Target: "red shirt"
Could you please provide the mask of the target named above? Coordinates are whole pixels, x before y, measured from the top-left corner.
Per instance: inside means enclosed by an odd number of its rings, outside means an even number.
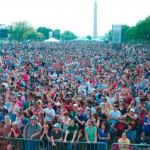
[[[16,134],[19,134],[20,136],[20,131],[17,126],[15,129]],[[11,132],[11,137],[15,137],[14,134],[14,132]],[[13,127],[12,126],[12,128],[13,128]]]
[[[23,77],[24,82],[27,82],[28,80],[28,74],[24,74]]]

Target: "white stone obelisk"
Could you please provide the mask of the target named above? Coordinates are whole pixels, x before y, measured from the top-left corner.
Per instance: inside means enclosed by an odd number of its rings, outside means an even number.
[[[93,39],[97,39],[97,1],[95,0],[94,5],[94,18],[93,31]]]

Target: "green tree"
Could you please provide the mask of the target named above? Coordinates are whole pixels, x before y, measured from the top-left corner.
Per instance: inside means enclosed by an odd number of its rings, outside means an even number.
[[[129,41],[128,30],[131,28],[127,25],[122,25],[121,30],[121,41],[123,42],[125,42]]]
[[[7,38],[8,36],[8,30],[6,29],[0,29],[0,38]]]
[[[36,31],[42,33],[44,35],[45,39],[49,39],[49,32],[54,31],[52,29],[44,27],[38,27],[40,28],[36,29]]]
[[[111,41],[112,41],[112,31],[111,29],[108,33],[108,40]]]
[[[38,41],[39,40],[43,40],[45,38],[43,34],[39,32],[36,32],[37,36]]]
[[[44,38],[43,34],[39,32],[33,31],[35,30],[31,31],[31,30],[27,32],[24,34],[24,39],[29,40],[43,40]]]
[[[61,40],[61,33],[59,29],[57,29],[53,31],[53,37],[59,40]]]
[[[145,20],[138,22],[135,28],[135,34],[138,38],[139,39],[146,40],[150,41],[150,16],[145,19]]]
[[[62,35],[62,39],[65,40],[73,40],[77,38],[77,37],[73,32],[69,31],[64,31]]]
[[[92,40],[92,37],[89,35],[87,35],[86,38],[90,40]]]
[[[13,25],[8,26],[8,28],[10,35],[10,39],[12,39],[16,40],[20,42],[22,39],[23,41],[23,37],[26,32],[34,30],[34,29],[28,22],[24,21],[20,22],[15,22],[11,24]]]

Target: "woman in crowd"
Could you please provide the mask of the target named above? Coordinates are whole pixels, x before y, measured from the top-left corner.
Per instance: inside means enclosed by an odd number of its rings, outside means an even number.
[[[86,140],[85,136],[85,132],[82,128],[81,130],[79,130],[77,137],[76,145],[77,143],[76,147],[78,150],[82,149],[80,150],[85,150],[86,148],[86,143],[85,145]]]
[[[121,113],[121,115],[126,115],[124,114],[128,112],[127,111],[126,107],[123,102],[120,102],[119,104],[119,108],[118,109]]]
[[[7,141],[4,139],[2,139],[6,136],[7,128],[5,125],[5,122],[4,121],[0,121],[0,148],[1,150],[5,150],[6,148]]]
[[[18,127],[20,127],[21,123],[21,111],[19,111],[16,113],[16,117],[15,122],[16,122]]]
[[[12,122],[15,121],[16,117],[16,114],[19,110],[19,108],[16,103],[16,100],[13,100],[11,104],[8,109],[8,115],[9,115]]]
[[[69,115],[69,114],[70,113],[66,112],[64,113],[64,117],[62,117],[60,122],[61,124],[62,129],[65,136],[65,134],[67,129],[70,123],[71,118],[70,120]]]
[[[5,126],[7,127],[7,131],[6,136],[8,136],[8,134],[11,128],[12,122],[9,116],[5,116]]]
[[[14,122],[13,121],[12,126],[9,133],[8,132],[8,137],[11,138],[19,138],[20,134],[20,131],[18,127],[16,122]],[[16,141],[12,139],[10,140],[10,144],[16,147],[16,150],[19,150],[19,145],[22,144],[18,141]],[[20,147],[21,147],[21,146],[20,145]]]
[[[93,113],[95,114],[91,114],[91,118],[89,119],[88,120],[86,124],[87,126],[89,121],[93,121],[94,127],[95,125],[98,129],[100,125],[100,121],[98,117],[97,113]]]
[[[146,136],[150,137],[150,110],[147,115],[147,116],[144,117],[144,122],[142,130],[143,128],[143,130],[146,134]]]
[[[91,119],[91,110],[92,109],[89,108],[85,109],[85,110],[84,114],[85,112],[84,116],[85,115],[87,119]]]
[[[97,143],[97,128],[94,124],[93,121],[88,121],[88,125],[85,127],[85,132],[86,142],[88,143],[87,148],[87,150],[96,150],[97,148],[96,141]]]
[[[123,137],[119,139],[118,142],[119,145],[117,146],[119,146],[119,150],[129,150],[129,148],[130,140],[127,138],[126,133],[123,133],[122,136]]]
[[[139,111],[138,116],[139,116],[138,121],[138,130],[137,132],[140,136],[142,132],[142,128],[144,124],[144,118],[146,117],[147,111],[145,108],[143,108]]]
[[[107,144],[108,144],[108,142],[110,138],[110,134],[108,128],[108,123],[104,121],[103,123],[102,121],[101,128],[98,129],[98,140],[99,142],[103,142]]]
[[[19,128],[20,128],[21,136],[23,134],[23,130],[26,125],[29,121],[29,119],[27,117],[27,113],[26,112],[22,112],[21,115],[21,122]]]
[[[12,126],[8,134],[8,137],[17,138],[20,136],[20,131],[18,127],[17,128],[17,124],[18,123],[14,122],[13,121]]]

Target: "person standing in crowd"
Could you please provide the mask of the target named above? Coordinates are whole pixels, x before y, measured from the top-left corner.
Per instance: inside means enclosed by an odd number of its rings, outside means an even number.
[[[150,91],[149,89],[146,93],[147,103],[146,101],[145,107],[148,112],[150,112]]]
[[[16,114],[19,110],[19,109],[16,103],[16,100],[13,100],[11,104],[8,109],[8,115],[9,115],[12,122],[14,122],[16,118]]]
[[[52,146],[57,148],[57,150],[61,150],[62,148],[61,141],[62,143],[63,137],[63,132],[60,128],[60,124],[59,123],[55,123],[54,127],[51,132],[51,138]]]
[[[144,117],[144,121],[143,128],[142,128],[146,135],[147,136],[148,136],[150,140],[150,112],[148,112],[147,116]]]
[[[118,121],[121,116],[121,114],[119,110],[116,109],[118,108],[117,104],[114,104],[113,106],[113,110],[110,111],[111,121],[112,124],[114,124]]]
[[[43,131],[40,137],[40,140],[44,142],[44,148],[47,149],[45,148],[50,148],[49,142],[51,141],[51,137],[50,139],[51,135],[49,131],[49,126],[48,125],[44,125],[43,127]]]
[[[77,133],[79,129],[78,125],[75,123],[75,120],[70,120],[70,124],[67,129],[64,139],[65,144],[67,141],[71,143],[68,143],[68,149],[71,150],[72,148],[72,144],[76,141]]]
[[[130,140],[130,141],[135,142],[136,137],[137,133],[136,135],[137,123],[138,115],[136,114],[134,109],[132,108],[130,109],[129,109],[128,113],[124,115],[125,121],[127,124],[127,125],[131,127],[131,128],[127,133],[127,135]]]
[[[64,134],[64,136],[70,123],[71,118],[70,120],[69,115],[69,114],[70,113],[66,112],[64,113],[64,117],[62,117],[61,122],[62,129]]]
[[[78,125],[79,126],[79,130],[82,129],[84,129],[86,121],[87,121],[87,119],[83,114],[83,110],[80,106],[80,108],[78,108],[78,114],[79,115],[75,116],[75,121]]]
[[[0,101],[0,120],[4,120],[5,116],[8,112],[8,111],[4,106],[4,102],[2,101]]]
[[[98,142],[102,142],[106,143],[107,146],[110,139],[110,134],[108,128],[108,123],[104,121],[103,121],[101,125],[101,128],[98,129]],[[101,149],[100,145],[99,144],[99,149]]]
[[[131,128],[131,127],[127,125],[124,121],[124,117],[120,117],[118,122],[116,122],[116,123],[111,125],[112,129],[113,128],[115,132],[115,142],[118,141],[119,138],[121,138],[123,132],[124,134],[124,132],[127,133]]]
[[[43,111],[45,114],[44,124],[45,126],[48,122],[52,121],[53,117],[55,117],[55,110],[53,109],[53,105],[50,101],[48,104],[48,108],[44,108]]]
[[[140,145],[136,147],[138,148],[136,149],[141,150],[148,150],[150,147],[149,145],[149,147],[147,146],[143,146],[146,144],[150,144],[150,140],[147,139],[145,134],[143,131],[141,135],[136,141],[137,142],[135,143]]]
[[[3,138],[6,136],[7,131],[7,127],[5,126],[5,122],[1,120],[0,121],[0,148],[1,150],[5,150],[6,149],[6,145],[7,143],[6,139]]]
[[[14,122],[13,121],[12,126],[9,133],[8,132],[8,137],[17,138],[19,138],[20,134],[20,131],[18,127],[16,122]]]
[[[40,145],[41,144],[37,141],[32,141],[34,139],[40,139],[40,135],[42,130],[41,124],[38,123],[38,118],[36,116],[32,116],[30,119],[30,122],[24,127],[23,136],[25,138],[30,140],[30,141],[26,141],[25,149],[27,150],[31,150],[35,149],[33,150],[38,150]]]
[[[29,94],[26,101],[24,101],[23,105],[23,109],[24,111],[28,109],[33,106],[34,106],[34,101],[33,103],[32,98]]]
[[[20,135],[20,131],[17,125],[17,122],[13,122],[12,125],[12,126],[8,134],[8,137],[11,138],[15,138],[15,139],[19,138],[21,134]],[[10,140],[10,144],[14,146],[15,148],[16,146],[16,150],[20,150],[19,149],[20,144],[19,141],[16,141],[12,139]]]
[[[122,133],[122,136],[118,141],[119,146],[118,144],[119,147],[119,150],[128,150],[129,149],[129,145],[127,144],[130,144],[130,140],[127,138],[126,133]]]
[[[85,127],[85,135],[88,146],[87,144],[87,150],[96,150],[97,148],[97,144],[96,146],[97,140],[97,130],[96,125],[95,127],[93,121],[88,121],[88,126]]]
[[[77,104],[73,104],[73,109],[70,113],[70,119],[75,119],[75,116],[79,115],[78,114],[78,105]]]
[[[23,135],[23,131],[25,126],[27,125],[29,121],[27,117],[27,113],[26,112],[22,112],[21,115],[21,122],[19,127],[21,132],[21,135]]]

